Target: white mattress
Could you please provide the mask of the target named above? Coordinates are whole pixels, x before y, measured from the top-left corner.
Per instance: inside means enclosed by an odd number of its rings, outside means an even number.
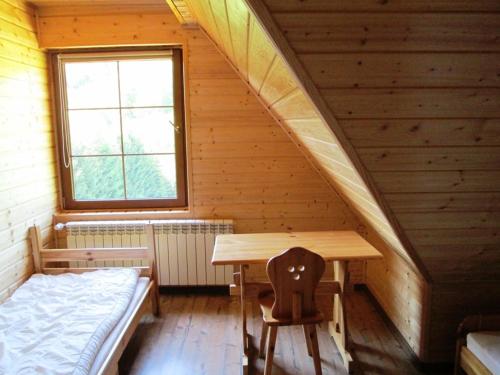
[[[91,375],[96,375],[103,364],[107,356],[111,351],[116,340],[120,333],[126,325],[127,321],[132,315],[135,309],[139,304],[142,297],[148,286],[150,281],[148,277],[139,277],[137,285],[133,297],[127,309],[122,317],[101,347],[96,357],[89,373]]]
[[[133,269],[119,268],[85,273],[78,275],[68,273],[56,276],[36,274],[17,289],[11,297],[0,306],[0,375],[18,374],[75,375],[87,375],[91,368],[101,347],[127,310],[134,295],[138,280],[138,272]]]
[[[495,375],[500,375],[500,331],[485,331],[470,333],[466,336],[467,348]]]

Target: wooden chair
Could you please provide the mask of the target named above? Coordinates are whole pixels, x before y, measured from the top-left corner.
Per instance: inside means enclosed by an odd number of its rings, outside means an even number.
[[[259,355],[262,359],[264,352],[267,338],[267,349],[264,375],[271,375],[278,326],[302,325],[304,332],[308,353],[313,358],[316,375],[322,374],[320,357],[316,329],[315,325],[323,321],[323,315],[317,308],[315,302],[315,290],[325,270],[325,262],[322,257],[304,248],[296,247],[288,250],[281,254],[270,259],[267,265],[266,270],[274,292],[264,292],[258,297],[263,316],[263,321]]]

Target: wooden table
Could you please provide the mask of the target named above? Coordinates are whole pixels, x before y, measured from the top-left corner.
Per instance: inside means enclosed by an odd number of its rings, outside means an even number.
[[[241,306],[243,352],[242,364],[243,368],[243,375],[248,373],[248,357],[249,341],[246,320],[246,309],[245,302],[247,297],[246,293],[247,285],[245,278],[245,269],[251,264],[266,264],[269,259],[292,247],[303,247],[319,254],[328,262],[334,262],[334,280],[340,283],[343,292],[349,282],[348,271],[348,262],[352,260],[366,260],[383,258],[381,254],[355,231],[322,231],[318,232],[263,233],[253,234],[225,234],[217,236],[212,261],[212,265],[232,265],[239,266],[240,271],[239,275]],[[352,358],[348,351],[346,312],[343,306],[343,302],[336,294],[334,301],[333,321],[329,322],[329,331],[333,338],[342,357],[344,364],[348,371],[351,366]]]

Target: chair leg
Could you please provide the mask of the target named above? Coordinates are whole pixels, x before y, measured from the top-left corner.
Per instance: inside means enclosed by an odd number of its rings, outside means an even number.
[[[313,357],[314,366],[316,375],[322,375],[321,360],[319,350],[317,334],[315,325],[314,324],[309,326],[309,330]]]
[[[267,337],[268,329],[269,326],[263,321],[262,324],[261,337],[260,341],[259,354],[259,358],[264,358],[265,356],[265,350]]]
[[[304,336],[306,341],[307,349],[309,357],[310,356],[312,356],[311,340],[310,339],[309,329],[307,325],[303,325]]]
[[[277,335],[278,326],[272,326],[271,325],[270,330],[268,337],[267,348],[264,375],[271,375],[273,363],[274,352]]]

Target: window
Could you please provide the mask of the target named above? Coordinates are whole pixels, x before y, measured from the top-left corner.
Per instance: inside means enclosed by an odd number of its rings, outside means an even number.
[[[64,209],[141,208],[186,207],[186,175],[182,75],[182,53],[181,49],[142,50],[126,51],[117,49],[102,51],[60,51],[52,53],[58,111],[58,136]]]

